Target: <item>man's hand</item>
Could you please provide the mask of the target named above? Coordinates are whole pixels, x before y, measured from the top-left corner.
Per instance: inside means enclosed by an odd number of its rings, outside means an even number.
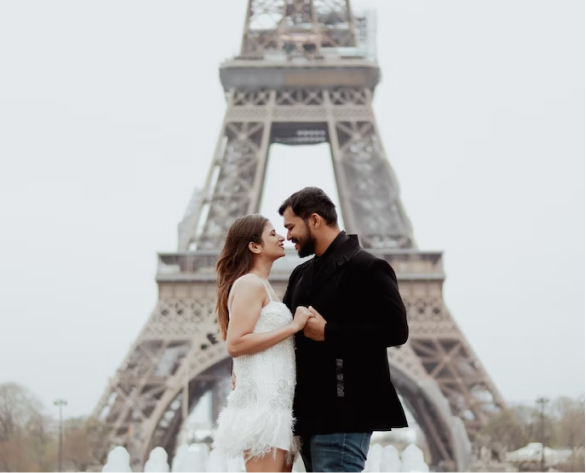
[[[306,337],[316,341],[325,341],[325,330],[326,320],[311,306],[307,309],[315,316],[308,319],[306,324],[303,330],[303,332]]]

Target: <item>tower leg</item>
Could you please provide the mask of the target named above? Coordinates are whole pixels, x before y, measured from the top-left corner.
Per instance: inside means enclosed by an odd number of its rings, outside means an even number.
[[[271,104],[274,100],[275,91],[255,91],[249,92],[231,91],[223,131],[217,156],[212,165],[212,169],[204,190],[204,201],[199,219],[204,221],[202,232],[196,238],[198,249],[216,249],[222,247],[227,231],[235,219],[244,215],[258,212],[264,182],[271,132]]]
[[[227,363],[223,369],[217,371],[217,379],[212,388],[212,401],[211,405],[212,423],[216,425],[218,417],[221,411],[227,404],[227,398],[230,391],[231,372],[230,365]]]

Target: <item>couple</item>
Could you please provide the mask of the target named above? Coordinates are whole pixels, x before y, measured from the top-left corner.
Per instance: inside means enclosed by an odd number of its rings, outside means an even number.
[[[408,337],[406,310],[399,293],[395,273],[388,263],[366,252],[359,246],[357,237],[339,230],[335,205],[320,188],[306,188],[289,197],[279,208],[287,233],[287,239],[293,242],[300,257],[315,256],[297,267],[291,275],[282,303],[267,280],[274,262],[285,255],[284,240],[265,217],[250,215],[237,219],[228,232],[224,248],[217,263],[218,283],[218,320],[220,332],[233,359],[233,388],[229,394],[227,407],[221,412],[213,444],[230,456],[244,455],[247,471],[291,471],[294,457],[299,449],[307,471],[363,471],[372,433],[407,426],[405,415],[390,378],[387,347],[404,344]]]

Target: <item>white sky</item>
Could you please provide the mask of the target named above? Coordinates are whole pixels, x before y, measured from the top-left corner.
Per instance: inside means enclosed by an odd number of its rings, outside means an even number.
[[[203,184],[224,113],[224,100],[218,77],[218,63],[238,52],[246,1],[27,1],[0,2],[0,382],[18,381],[36,392],[50,409],[56,397],[68,399],[67,415],[89,414],[156,303],[155,253],[176,249],[176,229],[193,189]],[[374,7],[378,10],[378,53],[383,77],[375,95],[375,111],[387,154],[400,182],[402,199],[421,250],[443,250],[447,277],[444,292],[445,302],[507,401],[533,401],[537,396],[580,395],[584,390],[584,3],[578,0],[380,1],[354,0],[355,8]],[[277,206],[292,191],[314,182],[332,192],[332,174],[325,146],[310,148],[273,147],[262,211],[278,224]],[[307,161],[316,161],[309,175]]]

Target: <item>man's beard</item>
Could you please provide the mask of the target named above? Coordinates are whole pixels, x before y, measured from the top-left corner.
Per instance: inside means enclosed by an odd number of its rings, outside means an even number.
[[[315,253],[315,240],[313,236],[310,231],[308,224],[305,221],[305,225],[306,231],[304,237],[302,241],[296,239],[292,242],[299,244],[299,247],[297,251],[300,258],[304,258],[311,255]]]

